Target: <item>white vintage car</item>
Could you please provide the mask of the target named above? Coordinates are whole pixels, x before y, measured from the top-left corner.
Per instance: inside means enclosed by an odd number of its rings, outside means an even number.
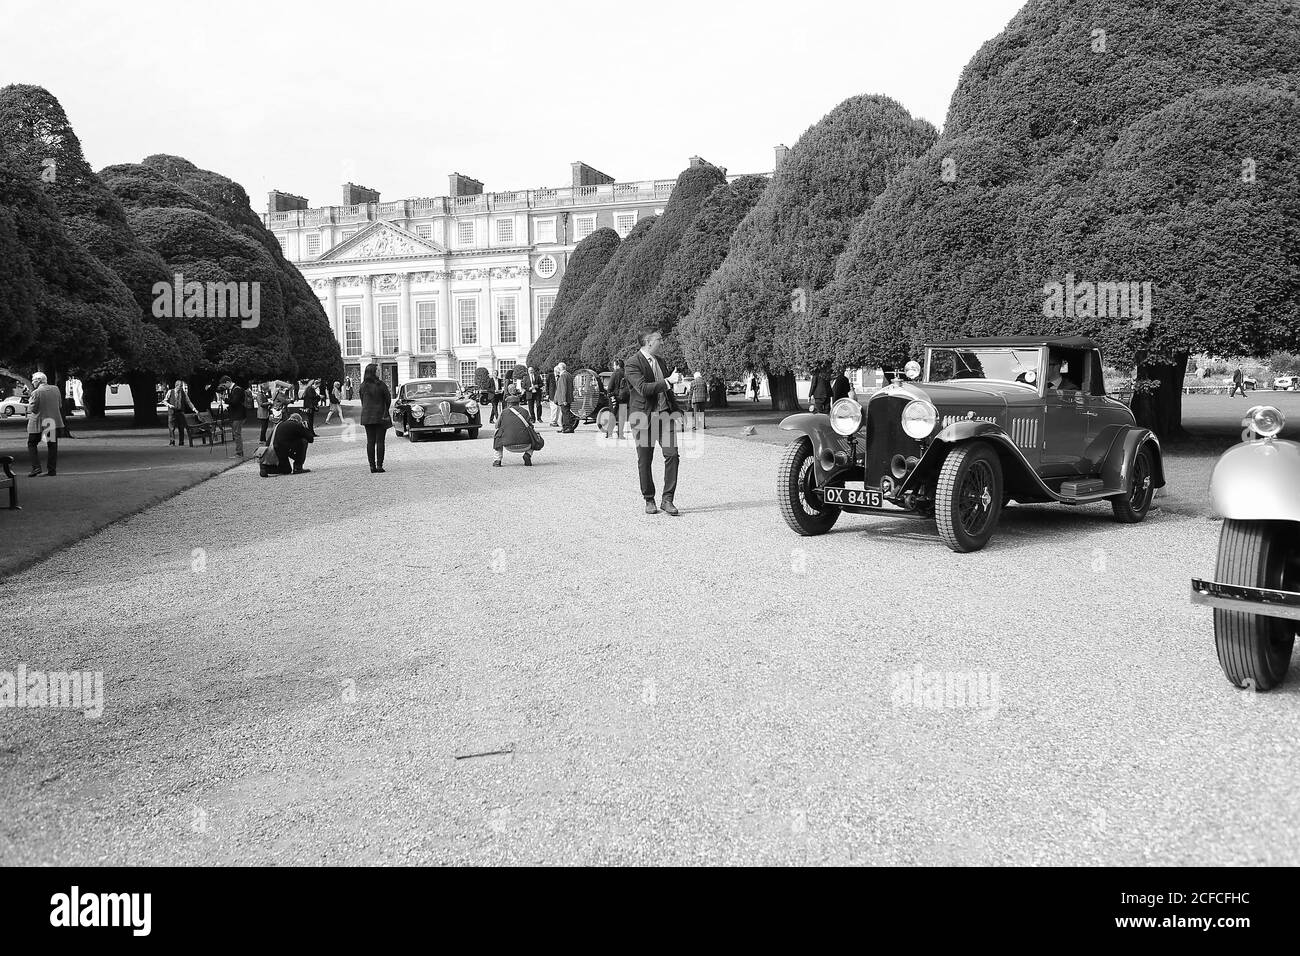
[[[28,403],[18,396],[11,396],[0,401],[0,416],[7,419],[16,415],[20,415],[25,416],[28,411]]]

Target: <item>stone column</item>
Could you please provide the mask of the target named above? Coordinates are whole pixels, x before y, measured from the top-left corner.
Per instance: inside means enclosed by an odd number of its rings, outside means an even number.
[[[345,347],[345,338],[337,303],[336,279],[331,276],[324,280],[326,284],[326,301],[325,310],[330,322],[331,328],[334,332],[340,344],[341,349]]]
[[[453,301],[451,293],[451,273],[443,270],[440,274],[440,291],[437,322],[438,331],[437,336],[438,349],[437,353],[438,373],[440,377],[456,377],[457,373],[453,368],[454,360],[453,348],[454,344],[453,333],[454,324],[453,309]]]
[[[375,356],[377,347],[377,338],[375,326],[376,317],[374,312],[373,289],[373,276],[361,276],[363,292],[361,324],[362,332],[362,350],[365,355]]]
[[[410,274],[402,271],[398,274],[399,292],[399,384],[416,376],[416,369],[414,369],[411,355],[413,351],[412,316],[410,285]]]

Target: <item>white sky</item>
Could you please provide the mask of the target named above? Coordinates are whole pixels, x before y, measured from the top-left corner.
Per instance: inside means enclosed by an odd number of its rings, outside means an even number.
[[[271,187],[308,196],[313,206],[338,203],[345,180],[379,189],[384,200],[447,194],[447,174],[455,170],[480,179],[488,190],[568,185],[573,160],[585,161],[623,181],[674,177],[695,153],[734,172],[769,172],[775,143],[790,143],[841,100],[860,93],[883,93],[940,127],[960,71],[982,43],[1000,31],[1024,0],[793,0],[781,3],[672,0],[636,5],[555,0],[460,2],[197,0],[3,0],[0,86],[16,82],[43,85],[61,100],[94,169],[164,151],[240,181],[259,212]]]

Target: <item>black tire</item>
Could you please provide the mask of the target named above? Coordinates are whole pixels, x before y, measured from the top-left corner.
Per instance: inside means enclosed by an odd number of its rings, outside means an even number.
[[[473,428],[467,429],[467,434],[470,439],[477,439],[480,429],[477,427]]]
[[[1128,489],[1124,494],[1111,499],[1114,520],[1121,523],[1139,523],[1145,518],[1150,508],[1154,493],[1155,460],[1150,448],[1145,445],[1140,448],[1135,456]]]
[[[1285,522],[1228,520],[1223,521],[1216,565],[1216,580],[1225,584],[1292,590],[1300,589],[1300,526]],[[1236,687],[1249,687],[1251,681],[1256,691],[1270,690],[1282,681],[1288,669],[1295,639],[1295,625],[1287,620],[1252,614],[1215,609],[1213,613],[1217,656],[1225,676]]]
[[[777,492],[782,516],[791,529],[801,536],[813,536],[828,533],[842,512],[838,506],[822,504],[816,497],[815,462],[811,440],[806,434],[787,445],[778,468]]]
[[[1000,460],[995,450],[985,442],[977,441],[957,446],[949,452],[942,465],[935,491],[935,519],[940,536],[953,552],[964,553],[979,550],[987,544],[997,526],[1003,504],[1003,480]]]

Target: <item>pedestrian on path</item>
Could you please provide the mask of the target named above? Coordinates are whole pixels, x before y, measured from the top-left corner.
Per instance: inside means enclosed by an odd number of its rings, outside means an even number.
[[[320,395],[315,386],[315,381],[308,381],[302,399],[306,424],[314,439],[314,423],[316,412],[320,404]]]
[[[645,514],[656,514],[661,509],[673,517],[680,514],[674,503],[680,459],[675,436],[675,419],[680,414],[672,388],[681,378],[675,370],[670,377],[666,364],[659,354],[663,346],[663,334],[655,328],[646,328],[640,335],[641,349],[629,358],[625,368],[629,390],[629,421],[635,433],[640,489],[645,502]],[[654,446],[658,442],[664,459],[664,490],[658,509],[655,505],[656,490],[652,474]]]
[[[43,473],[38,446],[43,439],[46,443],[47,451],[48,476],[57,476],[58,442],[59,429],[64,425],[61,411],[62,397],[59,389],[49,384],[45,372],[35,372],[32,376],[33,389],[29,399],[27,427],[27,441],[32,467],[28,477],[34,477]]]
[[[574,388],[574,380],[565,363],[560,363],[556,368],[557,380],[554,400],[559,412],[559,425],[561,433],[573,433],[577,426],[577,420],[571,410]]]
[[[176,438],[179,445],[184,446],[186,440],[187,428],[185,418],[186,414],[193,414],[197,416],[197,410],[190,399],[186,383],[179,379],[174,382],[173,388],[166,393],[163,403],[167,406],[171,424],[176,434]]]
[[[760,384],[758,374],[754,372],[751,382],[752,402],[757,403],[759,399]]]
[[[392,397],[388,387],[379,376],[379,366],[374,362],[366,366],[359,392],[362,407],[360,421],[367,434],[367,456],[372,473],[384,473],[385,436],[388,429],[392,425],[391,410]]]
[[[1239,390],[1242,397],[1246,397],[1244,385],[1244,376],[1241,368],[1237,367],[1234,371],[1232,378],[1232,386],[1229,393],[1229,397],[1235,397],[1236,392]]]
[[[235,455],[242,459],[244,455],[244,450],[242,432],[247,415],[245,390],[231,380],[229,376],[225,376],[220,381],[218,389],[226,391],[227,412],[235,448]]]
[[[325,421],[325,424],[329,424],[333,416],[337,414],[341,425],[344,420],[341,408],[342,393],[341,388],[341,384],[337,380],[329,391],[329,407]]]
[[[524,466],[532,466],[532,453],[544,446],[544,442],[540,435],[536,433],[534,421],[529,412],[521,408],[521,396],[509,392],[505,398],[505,406],[502,412],[501,420],[494,434],[493,445],[495,452],[493,467],[501,467],[505,450],[522,455]]]
[[[553,370],[547,373],[547,395],[552,407],[550,422],[552,426],[558,427],[559,421],[559,407],[555,400],[559,367],[558,364]]]
[[[543,392],[545,387],[545,382],[535,366],[529,366],[526,375],[521,378],[521,385],[528,410],[534,422],[540,420],[542,413]]]
[[[622,359],[614,358],[612,365],[612,370],[609,386],[609,397],[611,405],[611,411],[606,430],[606,438],[611,437],[615,432],[622,439],[627,414],[628,402],[628,390],[625,371],[625,364]]]
[[[497,419],[504,393],[504,385],[502,379],[498,376],[494,375],[489,377],[487,398],[490,406],[490,413],[489,424],[494,423]]]
[[[257,417],[260,421],[260,427],[259,444],[265,445],[267,441],[267,433],[271,409],[271,395],[268,383],[261,383],[257,388]]]
[[[707,426],[705,409],[708,401],[708,386],[700,371],[696,371],[691,384],[690,397],[690,408],[692,415],[692,431],[697,430],[697,425],[702,429],[707,430]]]

